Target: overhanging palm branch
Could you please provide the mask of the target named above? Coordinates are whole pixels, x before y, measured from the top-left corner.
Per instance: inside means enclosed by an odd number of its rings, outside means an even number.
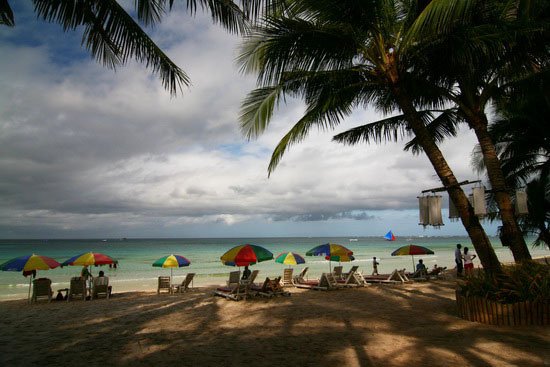
[[[0,25],[4,25],[12,27],[15,25],[14,18],[13,12],[7,0],[0,0]]]

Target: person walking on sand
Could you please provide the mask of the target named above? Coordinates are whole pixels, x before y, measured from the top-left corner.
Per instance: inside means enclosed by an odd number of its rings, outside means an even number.
[[[467,275],[471,275],[474,267],[473,264],[473,260],[477,257],[474,253],[473,255],[468,253],[469,250],[468,247],[464,247],[464,253],[463,257],[464,261],[464,266],[465,274]]]
[[[461,244],[457,244],[456,246],[455,253],[455,260],[457,272],[457,277],[462,277],[463,269],[463,259],[461,251]]]
[[[377,258],[375,257],[373,257],[373,270],[372,275],[379,275],[378,271],[378,267],[379,263],[377,262]]]

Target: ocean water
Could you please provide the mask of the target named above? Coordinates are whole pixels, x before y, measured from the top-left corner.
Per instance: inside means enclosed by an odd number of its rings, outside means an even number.
[[[157,277],[161,275],[170,275],[170,269],[152,267],[153,262],[163,256],[171,254],[179,254],[189,259],[192,264],[188,267],[173,269],[173,283],[180,282],[187,272],[196,272],[194,286],[225,284],[229,272],[236,269],[222,264],[219,257],[233,246],[249,243],[262,246],[269,250],[276,256],[281,252],[292,251],[304,256],[307,251],[316,246],[327,242],[342,244],[354,252],[355,260],[352,265],[359,265],[359,270],[367,274],[372,273],[372,257],[377,256],[380,273],[389,273],[395,269],[406,268],[410,271],[413,267],[411,256],[390,256],[391,252],[401,246],[411,243],[431,248],[436,254],[425,256],[415,256],[415,263],[421,257],[429,269],[436,265],[454,268],[454,249],[457,242],[474,250],[468,237],[398,237],[396,241],[390,242],[380,237],[360,237],[356,238],[342,237],[324,238],[257,238],[165,239],[106,239],[44,240],[0,240],[0,264],[13,258],[34,253],[50,257],[62,262],[78,254],[90,251],[104,253],[119,261],[118,269],[111,269],[107,266],[90,268],[95,276],[102,269],[110,279],[110,283],[113,287],[113,292],[135,290],[139,291],[156,289]],[[20,272],[0,271],[0,300],[23,298],[27,297],[29,278],[24,278]],[[36,277],[46,277],[52,280],[52,287],[54,291],[68,286],[71,277],[80,275],[81,267],[68,266],[46,271],[39,271]],[[331,264],[322,257],[305,257],[307,264],[294,267],[295,274],[305,266],[309,266],[309,278],[317,277],[323,272],[329,271],[329,266],[339,265],[333,262]],[[286,266],[267,260],[251,267],[260,270],[259,279],[269,276],[280,276]],[[508,248],[502,246],[498,238],[491,238],[494,248],[500,260],[505,262],[514,260]],[[543,249],[531,249],[532,256],[548,256],[549,252]],[[351,263],[342,263],[345,272]],[[477,267],[479,263],[477,258],[474,262]]]

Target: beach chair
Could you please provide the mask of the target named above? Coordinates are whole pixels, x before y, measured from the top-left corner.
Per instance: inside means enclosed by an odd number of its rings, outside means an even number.
[[[271,291],[271,279],[267,276],[266,278],[262,285],[254,284],[254,283],[250,285],[250,294],[252,294],[256,296],[261,296],[269,298],[273,297],[273,293]]]
[[[163,291],[165,291],[170,294],[172,294],[171,279],[169,276],[159,276],[158,279],[158,283],[157,294],[159,294]]]
[[[293,268],[285,268],[283,274],[283,278],[282,282],[283,286],[290,285],[292,285]]]
[[[300,283],[295,283],[295,287],[315,290],[328,290],[339,289],[338,284],[332,273],[322,273],[320,280],[312,280],[304,281]]]
[[[428,274],[426,269],[418,269],[420,270],[416,270],[411,276],[410,279],[414,280],[415,281],[427,281],[428,279]]]
[[[355,276],[354,278],[355,272],[351,272],[346,273],[345,278],[341,279],[336,279],[338,287],[345,288],[350,288],[359,286],[359,285],[355,280]]]
[[[94,278],[92,286],[92,299],[97,298],[99,298],[99,295],[104,296],[108,299],[110,298],[111,292],[111,288],[109,285],[109,278],[104,276],[100,277],[98,277]]]
[[[188,273],[180,285],[176,284],[172,285],[172,292],[178,293],[182,293],[187,291],[189,288],[189,286],[192,282],[195,275],[195,273]]]
[[[346,278],[351,273],[356,273],[359,267],[360,266],[352,266],[348,272],[343,274],[343,278]]]
[[[229,287],[233,285],[241,283],[240,282],[241,271],[234,271],[229,273],[229,279],[227,282],[227,286]]]
[[[398,284],[409,283],[412,281],[408,277],[403,270],[400,271],[396,269],[389,275],[367,276],[363,276],[364,280],[368,283],[373,283],[394,284]]]
[[[50,303],[52,298],[53,292],[51,286],[51,280],[47,278],[39,278],[33,280],[33,286],[32,293],[31,302],[36,302],[40,298],[46,298]]]
[[[343,275],[342,274],[343,266],[335,266],[332,273],[334,277],[338,280],[338,279],[342,279]]]
[[[278,296],[280,295],[285,296],[289,296],[292,294],[289,292],[284,290],[284,289],[281,283],[281,277],[278,277],[270,281],[269,288],[273,296]]]
[[[81,300],[86,300],[87,291],[86,282],[84,278],[78,277],[73,277],[70,281],[70,286],[67,297],[67,301],[71,301],[73,298],[77,298],[79,297],[83,299]]]
[[[217,288],[214,292],[214,295],[224,297],[233,300],[238,301],[242,299],[247,299],[249,295],[250,289],[259,272],[258,270],[254,270],[248,279],[234,283],[230,286],[222,287]]]
[[[296,287],[296,284],[303,284],[306,282],[305,275],[307,274],[309,267],[305,267],[299,274],[294,276],[293,279],[293,283]]]

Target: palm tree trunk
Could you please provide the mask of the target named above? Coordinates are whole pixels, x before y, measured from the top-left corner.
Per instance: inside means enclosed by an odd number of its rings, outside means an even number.
[[[496,275],[502,273],[501,265],[487,236],[465,194],[447,163],[442,153],[434,141],[421,119],[420,119],[411,99],[395,82],[392,86],[392,90],[395,97],[407,119],[415,135],[456,207],[462,222],[470,238],[485,271],[491,274]]]
[[[509,247],[513,254],[515,262],[519,262],[532,259],[515,216],[510,196],[501,167],[501,165],[493,142],[487,130],[488,122],[484,113],[481,112],[476,114],[466,114],[466,119],[469,125],[474,131],[480,145],[488,175],[499,211],[502,223],[502,229],[500,237],[503,244]]]

